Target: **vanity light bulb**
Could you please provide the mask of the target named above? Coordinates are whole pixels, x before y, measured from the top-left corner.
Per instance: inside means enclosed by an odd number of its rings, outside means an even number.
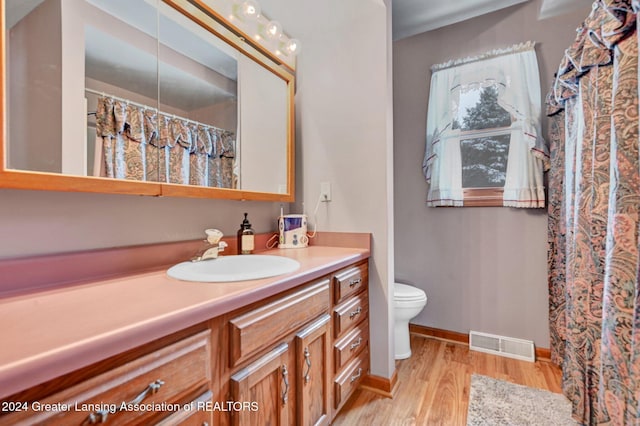
[[[282,26],[279,22],[275,21],[270,21],[267,25],[266,29],[266,33],[269,38],[273,39],[277,39],[281,36],[282,32]]]
[[[301,47],[300,42],[296,39],[291,39],[286,43],[286,47],[287,51],[293,54],[297,54],[300,51]]]
[[[261,10],[259,4],[254,0],[247,0],[242,3],[242,13],[245,17],[250,18],[257,18],[260,14]]]

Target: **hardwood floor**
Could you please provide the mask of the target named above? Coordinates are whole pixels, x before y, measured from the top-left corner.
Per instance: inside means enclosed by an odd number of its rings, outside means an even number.
[[[472,374],[479,374],[557,393],[561,393],[561,370],[546,360],[531,363],[469,350],[467,345],[440,340],[411,333],[412,358],[395,362],[398,373],[398,383],[393,399],[386,398],[371,391],[358,389],[334,421],[334,425],[395,425],[399,426],[418,425],[466,425],[466,419],[470,388],[470,379]]]

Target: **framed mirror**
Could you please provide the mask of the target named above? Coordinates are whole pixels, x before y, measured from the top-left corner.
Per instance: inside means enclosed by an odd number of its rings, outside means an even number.
[[[280,201],[293,202],[294,163],[294,76],[291,69],[243,38],[200,0],[1,0],[5,13],[3,37],[3,142],[0,147],[0,187],[11,188]]]

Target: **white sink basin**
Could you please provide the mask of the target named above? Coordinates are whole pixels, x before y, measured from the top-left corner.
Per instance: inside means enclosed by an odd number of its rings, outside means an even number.
[[[196,262],[183,262],[173,266],[167,270],[167,275],[173,278],[186,281],[207,282],[227,282],[251,280],[271,277],[292,272],[298,269],[300,265],[298,261],[286,257],[269,255],[230,255],[208,260]]]

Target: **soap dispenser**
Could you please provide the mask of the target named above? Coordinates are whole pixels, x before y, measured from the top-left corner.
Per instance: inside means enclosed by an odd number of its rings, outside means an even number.
[[[248,213],[244,213],[244,219],[240,226],[240,228],[237,233],[237,238],[238,254],[250,254],[253,252],[255,244],[254,241],[254,231],[251,227],[251,223],[247,220]]]

